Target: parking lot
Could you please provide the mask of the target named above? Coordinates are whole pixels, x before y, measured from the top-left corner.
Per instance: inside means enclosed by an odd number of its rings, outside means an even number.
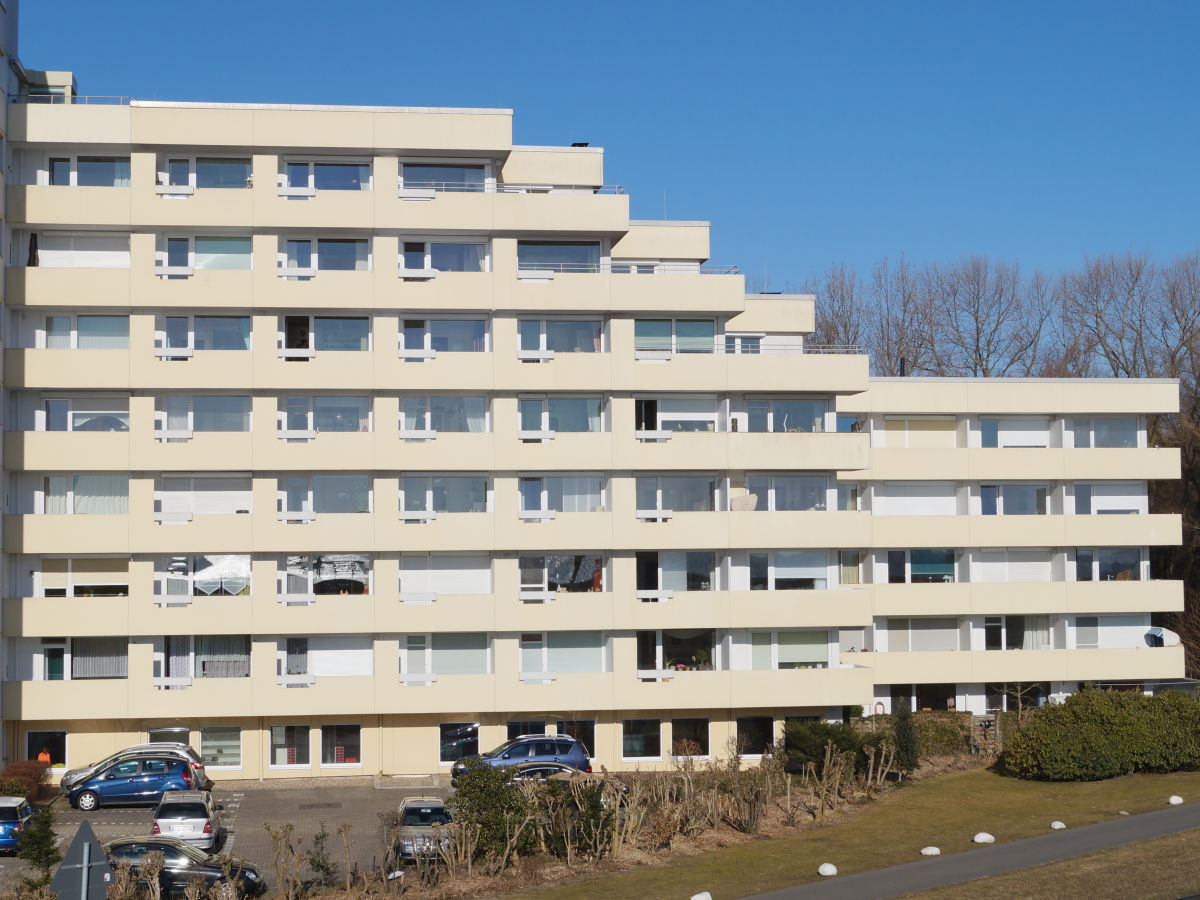
[[[223,805],[224,836],[221,849],[257,864],[268,882],[273,882],[271,840],[263,824],[281,825],[293,823],[295,839],[303,839],[306,849],[323,822],[330,834],[326,849],[340,867],[344,867],[342,841],[333,833],[339,825],[350,824],[351,860],[360,870],[382,863],[382,837],[379,813],[397,808],[404,796],[448,796],[448,778],[434,776],[425,779],[376,777],[372,778],[305,779],[278,781],[217,781],[212,793],[216,802]],[[116,808],[105,807],[86,815],[70,807],[61,796],[53,802],[55,829],[64,853],[83,819],[87,818],[102,843],[121,836],[149,835],[154,807]],[[0,860],[0,893],[15,885],[19,876],[28,872],[25,862],[9,856]]]

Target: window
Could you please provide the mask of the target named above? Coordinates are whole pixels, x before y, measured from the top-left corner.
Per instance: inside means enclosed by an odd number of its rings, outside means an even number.
[[[314,396],[291,396],[281,398],[279,402],[279,419],[281,436],[291,440],[298,436],[307,437],[309,433],[365,433],[371,430],[370,398],[366,396],[318,395]]]
[[[828,478],[823,476],[780,475],[753,475],[746,478],[747,495],[755,498],[754,510],[762,511],[822,511],[827,509]]]
[[[985,685],[986,707],[988,712],[992,713],[1022,709],[1031,709],[1045,705],[1049,702],[1050,686],[1049,682],[1016,682],[1012,683],[989,683]]]
[[[659,719],[625,719],[622,724],[622,757],[626,759],[656,759],[661,757],[661,723]]]
[[[130,183],[130,156],[96,156],[85,156],[55,157],[48,159],[48,183],[53,186],[67,185],[74,186],[128,187]]]
[[[762,351],[762,335],[742,335],[725,333],[725,353],[730,354],[759,355]]]
[[[715,511],[717,507],[718,480],[715,476],[699,475],[695,476],[637,476],[636,481],[636,505],[640,515],[642,511],[659,513],[676,512]]]
[[[167,316],[163,317],[161,328],[156,333],[156,355],[166,359],[187,359],[196,351],[220,350],[247,351],[251,349],[251,337],[250,318],[246,316]]]
[[[1048,582],[1052,580],[1051,553],[1049,549],[1020,548],[1022,549],[983,549],[973,552],[971,580],[986,583],[1022,582]]]
[[[317,514],[369,513],[370,509],[371,483],[369,475],[337,474],[326,474],[310,476],[288,476],[280,479],[280,513]]]
[[[561,273],[595,273],[600,271],[601,245],[596,241],[555,241],[519,240],[517,248],[518,262],[518,271],[534,270]]]
[[[157,597],[249,596],[251,585],[251,558],[249,554],[174,555],[159,559],[156,566],[155,593]]]
[[[958,485],[953,482],[885,482],[874,486],[872,511],[877,515],[928,516],[952,516],[958,513]]]
[[[484,476],[406,476],[401,478],[400,502],[402,519],[408,513],[487,513],[488,499],[488,479]]]
[[[474,242],[442,241],[415,241],[403,240],[401,244],[400,270],[402,276],[407,272],[488,272],[487,243],[482,241]]]
[[[433,672],[439,675],[479,675],[488,674],[488,636],[485,632],[435,633],[431,637],[431,656]]]
[[[249,432],[251,423],[251,404],[249,395],[168,395],[161,398],[160,407],[156,414],[159,439],[188,439],[196,432]]]
[[[250,637],[243,635],[219,635],[217,636],[196,636],[194,640],[194,678],[248,678],[250,674]]]
[[[1052,649],[1050,617],[1045,615],[1009,615],[1005,616],[987,616],[984,621],[985,650],[1039,650]],[[957,649],[957,645],[948,649]]]
[[[282,767],[293,766],[306,767],[310,765],[310,750],[309,727],[305,725],[279,725],[270,727],[270,767]]]
[[[639,551],[635,553],[636,571],[636,588],[640,596],[643,592],[653,594],[665,591],[708,591],[716,589],[716,553],[709,551]],[[652,596],[640,599],[659,599]]]
[[[1138,417],[1095,417],[1093,418],[1076,418],[1072,420],[1073,443],[1075,448],[1136,448],[1139,444]]]
[[[129,318],[125,315],[46,315],[42,345],[47,349],[128,349]]]
[[[304,360],[313,356],[313,351],[365,352],[371,350],[371,323],[369,317],[309,316],[289,316],[282,317],[282,330],[279,335],[281,346],[280,356],[286,359]]]
[[[48,397],[42,400],[42,430],[59,432],[66,431],[93,432],[127,432],[129,428],[129,397],[110,398],[94,397]]]
[[[840,550],[838,554],[839,570],[839,583],[843,585],[856,585],[862,583],[862,563],[864,559],[863,551],[853,550]]]
[[[247,236],[166,236],[161,239],[157,253],[157,266],[163,279],[186,279],[195,270],[249,270],[252,266],[251,238]]]
[[[595,512],[600,510],[604,505],[603,478],[599,475],[565,475],[561,476],[521,476],[518,482],[521,512]]]
[[[889,448],[930,449],[947,449],[956,447],[956,421],[952,418],[896,417],[884,417],[884,444]]]
[[[747,417],[747,431],[754,433],[774,432],[779,433],[820,433],[825,431],[825,420],[829,405],[826,399],[748,399],[746,403]]]
[[[30,256],[34,258],[29,264],[44,267],[130,268],[130,234],[97,233],[44,232],[35,238],[31,238],[31,245],[36,240],[36,245],[32,246]]]
[[[280,576],[280,594],[292,596],[363,595],[371,593],[371,558],[368,554],[346,553],[326,553],[324,554],[290,555],[283,558]]]
[[[321,725],[321,766],[354,765],[361,765],[361,738],[359,725]]]
[[[827,552],[823,550],[805,550],[787,551],[753,551],[748,554],[751,590],[825,590],[828,585],[828,565]]]
[[[1099,648],[1099,616],[1077,616],[1075,620],[1075,648],[1080,649],[1094,649]]]
[[[1076,550],[1076,581],[1134,581],[1141,580],[1141,551],[1137,548],[1098,548]]]
[[[547,671],[555,673],[596,673],[604,671],[604,654],[605,640],[601,631],[558,631],[545,634]],[[540,671],[526,669],[522,665],[522,671]]]
[[[1095,483],[1077,483],[1074,487],[1074,511],[1076,515],[1093,514],[1144,514],[1148,511],[1146,486],[1144,482],[1099,482]]]
[[[72,680],[89,679],[127,679],[127,667],[128,637],[102,637],[100,638],[71,638],[71,676]]]
[[[52,768],[65,768],[67,764],[67,755],[66,751],[67,733],[64,729],[54,731],[26,731],[25,754],[25,759],[49,761]]]
[[[602,428],[601,416],[604,399],[598,396],[564,396],[534,397],[526,396],[518,398],[519,433],[534,435],[533,439],[540,439],[540,435],[566,433],[600,432]]]
[[[422,433],[483,433],[488,431],[487,410],[487,400],[486,396],[462,395],[404,396],[400,402],[400,429],[404,438],[405,432]]]
[[[200,731],[200,752],[202,760],[206,766],[225,768],[241,768],[241,732],[239,726],[201,726]]]
[[[1047,498],[1050,488],[1046,485],[1020,484],[985,485],[980,486],[981,510],[982,515],[1045,515],[1047,511]]]
[[[250,158],[232,158],[198,157],[193,160],[195,188],[245,189],[251,186],[252,178],[252,167]]]
[[[909,551],[899,550],[889,550],[887,556],[888,572],[888,583],[949,583],[955,581],[955,553],[953,549],[914,549]]]
[[[715,346],[716,325],[714,320],[670,319],[636,319],[635,324],[635,352],[673,353],[713,353]]]
[[[511,741],[526,735],[540,735],[546,732],[545,723],[539,720],[511,720],[506,723],[507,736],[507,740]]]
[[[290,279],[307,280],[316,271],[368,271],[370,267],[370,241],[364,238],[286,238],[279,262],[280,275]]]
[[[637,651],[637,667],[640,672],[659,670],[683,671],[688,670],[711,670],[716,668],[716,631],[712,629],[666,629],[658,631],[636,631]]]
[[[1044,448],[1049,446],[1049,420],[1045,417],[1031,417],[1027,418],[984,418],[980,419],[981,439],[981,446],[985,448]]]
[[[954,651],[959,649],[960,643],[958,620],[954,618],[888,618],[888,652]]]
[[[769,752],[774,742],[774,720],[768,716],[737,717],[737,746],[739,755],[748,756],[760,756]]]
[[[129,558],[104,558],[84,557],[80,558],[42,558],[40,573],[35,572],[35,577],[40,577],[40,591],[35,589],[35,595],[46,597],[104,597],[127,596],[129,592]]]
[[[565,319],[523,319],[518,322],[519,338],[519,350],[524,353],[597,353],[602,351],[603,322],[599,319],[587,320]]]
[[[712,432],[717,430],[718,401],[714,395],[704,396],[691,395],[687,397],[649,397],[635,398],[635,431],[698,432]]]
[[[709,718],[677,718],[671,720],[672,742],[672,755],[684,757],[707,757],[709,753]]]
[[[161,521],[187,521],[197,515],[219,515],[248,514],[252,507],[252,478],[247,475],[217,475],[189,476],[165,475],[160,477],[156,500],[156,517]]]
[[[284,161],[280,184],[283,188],[319,191],[324,190],[365,191],[371,189],[371,168],[369,162],[338,161],[330,160],[297,160],[289,159]]]
[[[866,427],[866,417],[859,415],[839,415],[836,416],[836,429],[837,433],[849,434],[850,433],[863,433]]]
[[[487,555],[438,553],[403,553],[400,558],[400,595],[467,595],[488,594],[492,593],[491,574],[491,560]]]
[[[409,361],[419,361],[434,356],[441,352],[487,352],[487,319],[402,319],[401,323],[400,340],[401,338],[400,355]]]
[[[837,511],[861,511],[861,486],[857,483],[850,483],[838,482],[836,486],[837,496]]]
[[[125,474],[80,474],[76,475],[48,475],[43,478],[43,514],[87,514],[124,515],[128,513],[128,488],[129,476]]]
[[[400,170],[403,189],[429,189],[440,192],[484,192],[486,183],[486,166],[481,164],[467,165],[448,163],[401,163]]]
[[[827,668],[829,663],[829,633],[825,631],[752,631],[751,636],[751,668],[757,670],[772,669],[800,669]]]
[[[410,634],[404,636],[400,648],[400,660],[401,674],[409,676],[421,676],[431,674],[432,670],[430,656],[430,640],[428,634]],[[410,678],[403,680],[427,682],[425,678]]]
[[[479,750],[478,739],[478,723],[444,723],[439,726],[439,761],[444,764],[450,764],[466,756],[478,755]]]
[[[595,720],[557,720],[555,729],[558,734],[572,737],[581,743],[586,754],[592,757],[595,744]]]
[[[604,590],[604,556],[597,554],[561,554],[557,555],[523,555],[519,557],[520,590],[523,595],[532,592],[598,592]]]

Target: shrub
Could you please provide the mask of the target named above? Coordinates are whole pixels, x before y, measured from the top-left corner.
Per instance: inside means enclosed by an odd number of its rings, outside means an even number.
[[[921,712],[912,715],[921,754],[926,756],[951,755],[968,752],[971,746],[970,715],[952,712]]]
[[[1091,781],[1137,772],[1163,772],[1200,767],[1200,702],[1172,690],[1150,698],[1138,693],[1085,689],[1071,696],[1061,705],[1045,706],[1030,712],[1021,728],[1006,739],[1003,761],[1006,770],[1019,777],[1055,781]]]
[[[906,699],[901,698],[897,703],[893,725],[893,738],[896,754],[896,764],[898,769],[904,772],[912,772],[919,766],[920,742],[909,703]]]
[[[808,763],[814,763],[819,769],[824,763],[827,744],[832,742],[836,753],[852,752],[854,756],[855,772],[866,771],[867,758],[863,750],[864,746],[879,743],[870,735],[864,735],[851,725],[816,721],[799,721],[785,725],[784,746],[787,756],[787,771],[799,771]]]
[[[8,796],[28,796],[31,800],[37,798],[49,779],[47,763],[34,760],[11,761],[0,773],[0,792]]]
[[[519,788],[509,783],[513,773],[505,767],[492,767],[476,759],[467,760],[467,770],[458,777],[455,792],[448,802],[456,826],[476,826],[479,830],[476,857],[490,857],[502,865],[512,853],[528,855],[537,843],[533,826],[536,811]]]
[[[64,858],[57,846],[56,836],[53,830],[53,818],[50,809],[45,809],[34,815],[19,834],[17,856],[26,861],[41,872],[38,879],[25,879],[27,885],[33,887],[48,885],[51,879],[51,869]]]

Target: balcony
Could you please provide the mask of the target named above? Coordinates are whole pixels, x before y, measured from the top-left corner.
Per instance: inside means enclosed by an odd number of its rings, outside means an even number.
[[[875,684],[950,683],[981,683],[1027,681],[1085,681],[1136,680],[1162,678],[1181,678],[1184,673],[1183,647],[1158,648],[1141,647],[1124,649],[887,652],[864,655],[860,661],[873,667]]]
[[[130,351],[114,349],[9,349],[5,353],[5,386],[12,388],[72,389],[80,386],[84,380],[89,388],[127,390],[133,386],[132,359]]]
[[[1079,613],[1088,614],[1182,611],[1183,607],[1182,581],[1146,581],[1040,582],[925,584],[890,584],[864,585],[859,589],[871,595],[875,616],[954,616],[967,615]]]
[[[1152,514],[1148,515],[1114,515],[944,516],[875,516],[871,518],[871,538],[869,546],[894,548],[909,547],[1061,547],[1166,545],[1178,544],[1181,539],[1181,519],[1176,515]]]
[[[970,480],[1107,480],[1117,473],[1124,479],[1173,479],[1179,477],[1180,456],[1177,448],[1135,449],[1106,449],[1020,448],[998,449],[975,448],[915,449],[877,448],[871,451],[870,468],[859,477],[881,480],[895,479]]]
[[[710,469],[779,470],[803,469],[814,470],[852,470],[866,467],[869,456],[869,435],[863,434],[811,433],[666,432],[666,438],[656,442],[639,442],[622,434],[614,443],[613,468],[652,471],[679,468],[681,460],[686,460],[687,467],[700,470]]]

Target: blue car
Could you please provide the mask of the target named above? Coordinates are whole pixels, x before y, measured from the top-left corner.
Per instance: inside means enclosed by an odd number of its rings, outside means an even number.
[[[29,820],[34,814],[34,810],[25,797],[0,797],[0,850],[16,852],[20,833]]]
[[[148,754],[123,758],[97,770],[96,773],[72,786],[68,798],[71,805],[86,812],[103,806],[157,804],[165,791],[194,789],[200,778],[190,760],[176,756]]]
[[[542,734],[538,735],[524,735],[510,740],[492,750],[476,756],[472,755],[465,756],[456,762],[451,770],[452,783],[467,769],[467,759],[475,758],[492,767],[512,766],[530,763],[564,763],[583,772],[592,772],[588,751],[585,746],[575,738],[562,734],[552,735]]]

